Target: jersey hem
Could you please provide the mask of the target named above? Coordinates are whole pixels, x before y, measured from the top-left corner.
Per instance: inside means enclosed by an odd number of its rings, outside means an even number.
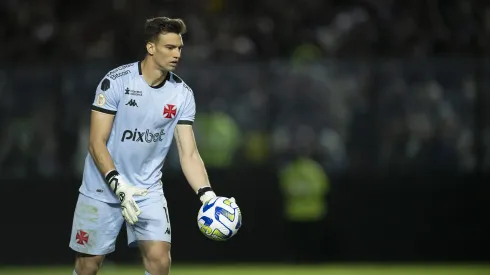
[[[118,198],[114,197],[114,200],[110,200],[106,198],[108,197],[104,197],[93,195],[93,193],[88,193],[80,190],[79,193],[89,198],[103,202],[111,204],[117,204],[121,203],[116,199]]]
[[[106,203],[111,204],[120,204],[120,202],[114,193],[110,193],[113,195],[113,199],[109,198],[106,196],[98,196],[97,193],[91,192],[87,192],[86,188],[82,187],[84,186],[82,185],[79,190],[79,193],[89,198]],[[149,192],[146,196],[139,196],[134,198],[136,202],[146,199],[156,194],[153,193],[155,192],[157,193],[157,195],[164,194],[163,189],[158,189],[154,190],[150,189],[152,188],[151,186],[147,188]]]

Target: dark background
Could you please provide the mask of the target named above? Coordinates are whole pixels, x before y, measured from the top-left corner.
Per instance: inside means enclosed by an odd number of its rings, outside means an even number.
[[[154,16],[180,17],[186,21],[189,31],[184,37],[183,59],[177,72],[195,92],[198,114],[224,112],[235,124],[233,158],[225,166],[208,168],[211,181],[219,195],[236,197],[243,213],[243,227],[235,238],[225,243],[216,243],[204,238],[197,229],[196,216],[199,204],[182,174],[174,148],[168,157],[163,180],[173,226],[173,260],[180,262],[287,262],[291,240],[286,231],[278,172],[299,155],[307,155],[322,165],[330,180],[330,190],[326,196],[328,207],[325,230],[317,235],[324,243],[317,252],[323,262],[486,262],[490,259],[489,222],[490,114],[489,109],[490,53],[490,6],[488,1],[440,0],[393,1],[388,0],[344,1],[327,0],[281,1],[277,0],[243,1],[210,0],[202,1],[13,1],[0,3],[0,232],[2,239],[0,265],[71,264],[74,256],[68,245],[72,220],[87,144],[90,107],[97,84],[109,69],[144,58],[144,46],[141,36],[145,19]],[[111,259],[123,262],[138,261],[137,251],[127,249],[123,233]],[[200,126],[197,118],[196,134],[200,148],[211,148],[210,138]],[[214,253],[203,253],[196,247],[204,247]]]

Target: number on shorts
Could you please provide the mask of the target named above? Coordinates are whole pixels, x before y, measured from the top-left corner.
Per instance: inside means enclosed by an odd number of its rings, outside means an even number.
[[[169,223],[169,219],[167,209],[168,208],[164,207],[162,208],[164,209],[167,222],[168,223]]]

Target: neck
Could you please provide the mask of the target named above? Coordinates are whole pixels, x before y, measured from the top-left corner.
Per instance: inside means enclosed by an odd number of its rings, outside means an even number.
[[[149,57],[148,56],[142,61],[141,62],[141,73],[144,80],[151,86],[157,86],[161,84],[165,79],[167,76],[168,72],[159,68],[157,64]]]

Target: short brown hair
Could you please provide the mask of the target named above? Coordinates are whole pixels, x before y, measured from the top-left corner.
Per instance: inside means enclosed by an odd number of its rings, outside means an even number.
[[[178,18],[173,19],[166,17],[157,17],[151,18],[146,20],[145,27],[145,42],[153,42],[157,41],[159,34],[171,33],[182,34],[187,33],[187,28],[183,20]]]

